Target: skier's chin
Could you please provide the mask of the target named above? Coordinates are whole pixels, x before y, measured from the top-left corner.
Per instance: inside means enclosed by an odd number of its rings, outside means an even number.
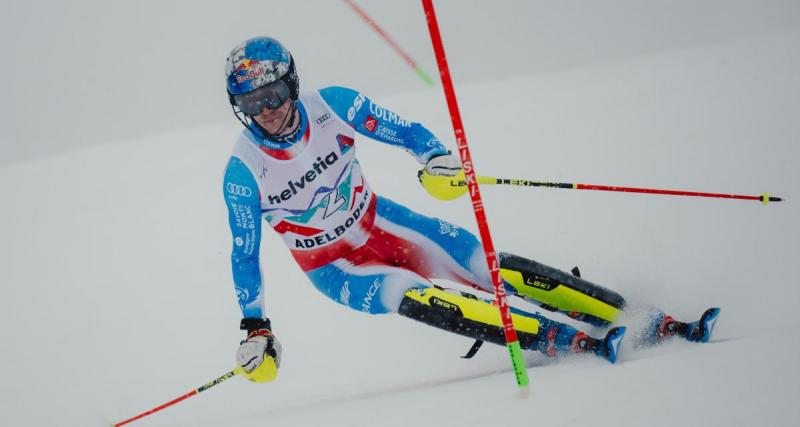
[[[271,134],[275,134],[281,130],[281,119],[273,119],[275,120],[263,121],[257,120],[257,123],[265,130]]]
[[[290,110],[292,106],[287,103],[277,109],[269,111],[268,113],[253,117],[256,123],[269,133],[272,134],[285,133],[288,128],[292,127],[292,123],[284,123],[291,118],[290,114]]]

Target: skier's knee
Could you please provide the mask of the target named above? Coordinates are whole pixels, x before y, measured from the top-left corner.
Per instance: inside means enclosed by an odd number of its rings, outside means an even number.
[[[393,274],[366,277],[360,281],[345,281],[340,292],[339,302],[353,309],[369,314],[384,314],[397,312],[408,289],[413,288],[423,288],[427,285],[402,275]]]

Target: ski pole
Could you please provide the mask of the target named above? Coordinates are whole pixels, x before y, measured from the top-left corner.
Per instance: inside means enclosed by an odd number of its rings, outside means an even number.
[[[119,427],[125,425],[149,415],[171,406],[211,388],[240,373],[240,369],[238,367],[211,381],[181,396],[133,417],[112,425],[115,427]]]
[[[574,183],[566,183],[535,181],[523,179],[510,179],[485,176],[479,176],[477,181],[481,184],[492,185],[505,185],[585,190],[654,194],[676,196],[684,196],[761,201],[765,206],[770,202],[779,202],[785,200],[780,197],[771,196],[766,192],[761,195],[750,195],[730,194],[676,190],[616,186]],[[434,197],[443,200],[451,200],[459,197],[467,192],[467,186],[464,175],[459,174],[453,177],[433,176],[421,171],[419,177],[425,189]]]
[[[500,275],[498,258],[494,248],[480,193],[472,160],[462,122],[436,17],[432,0],[422,0],[429,31],[435,54],[448,107],[465,176],[465,182],[468,187],[472,203],[494,288],[495,295],[503,326],[506,343],[509,352],[521,397],[527,396],[529,392],[528,384],[529,380],[520,345],[512,320],[504,286]]]

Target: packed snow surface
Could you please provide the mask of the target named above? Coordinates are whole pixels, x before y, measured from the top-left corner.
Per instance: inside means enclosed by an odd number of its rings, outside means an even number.
[[[460,360],[472,342],[397,316],[371,316],[339,306],[314,289],[274,233],[265,229],[262,251],[267,309],[285,352],[276,382],[257,386],[237,377],[137,423],[142,426],[469,426],[512,425],[581,426],[800,425],[800,321],[796,315],[800,292],[796,264],[800,256],[798,138],[800,131],[800,28],[789,29],[459,85],[456,89],[478,173],[504,177],[751,194],[769,191],[788,200],[764,207],[757,202],[488,186],[482,190],[496,247],[567,270],[578,264],[585,278],[618,291],[635,304],[655,304],[679,319],[694,320],[709,306],[723,307],[713,341],[705,346],[676,341],[643,350],[626,345],[616,366],[591,356],[552,360],[535,353],[527,355],[532,395],[519,400],[506,349],[486,344],[473,360]],[[230,275],[230,238],[222,192],[222,173],[240,126],[232,117],[220,116],[218,121],[69,152],[0,168],[0,191],[3,195],[1,263],[0,418],[2,425],[101,426],[120,421],[196,388],[233,368],[240,316]],[[416,182],[417,163],[403,151],[359,137],[357,145],[364,172],[376,192],[428,215],[442,217],[476,231],[469,201],[442,202],[431,199]],[[408,91],[376,99],[380,104],[432,129],[452,148],[452,131],[440,87]],[[634,311],[622,323],[640,321]]]

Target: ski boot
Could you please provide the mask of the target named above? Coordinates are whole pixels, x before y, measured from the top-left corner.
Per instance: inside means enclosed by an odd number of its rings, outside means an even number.
[[[709,308],[703,314],[699,320],[689,323],[681,322],[666,314],[660,313],[655,316],[651,325],[645,333],[643,337],[645,341],[652,344],[656,344],[675,336],[680,336],[691,342],[697,342],[706,343],[710,340],[715,324],[720,312],[720,308]]]
[[[566,352],[576,354],[591,352],[605,359],[611,363],[615,363],[618,357],[621,343],[626,331],[626,327],[614,327],[607,332],[606,336],[602,339],[593,338],[582,332],[577,332],[572,339],[570,347]],[[551,357],[555,357],[559,349],[556,343],[556,339],[558,330],[556,326],[548,329],[546,337],[546,348],[544,352]]]

